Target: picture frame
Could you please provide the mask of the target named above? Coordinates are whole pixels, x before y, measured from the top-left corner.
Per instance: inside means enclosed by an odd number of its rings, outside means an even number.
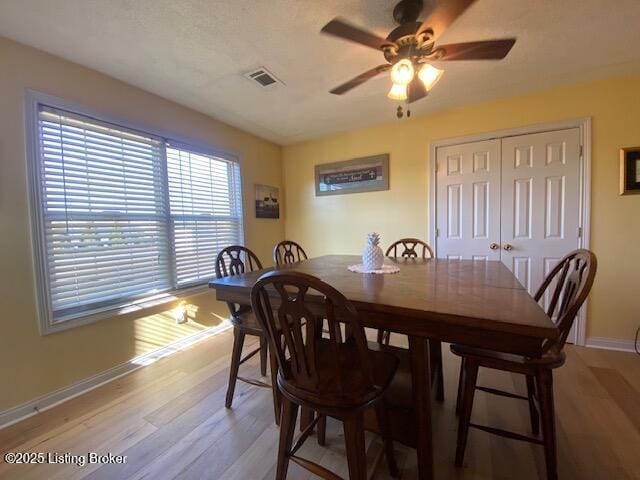
[[[255,212],[256,218],[269,219],[280,219],[279,188],[277,187],[260,184],[255,184]]]
[[[636,147],[621,148],[620,152],[620,195],[640,194],[640,146]]]
[[[315,186],[316,196],[323,196],[389,190],[389,153],[363,157],[349,160],[315,165]]]

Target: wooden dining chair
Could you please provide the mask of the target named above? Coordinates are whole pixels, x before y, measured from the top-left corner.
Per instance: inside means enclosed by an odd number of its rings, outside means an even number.
[[[302,247],[296,242],[288,240],[285,240],[278,243],[275,247],[273,253],[273,258],[276,265],[278,266],[295,263],[308,258],[306,253]]]
[[[302,246],[295,242],[288,240],[280,241],[274,248],[273,257],[275,264],[279,267],[283,265],[296,263],[302,260],[306,260],[308,257]],[[303,407],[301,414],[300,429],[304,430],[305,425],[308,425],[313,419],[314,412]],[[326,419],[322,419],[318,425],[318,430],[323,431],[326,427]],[[323,328],[323,333],[328,333],[328,330]]]
[[[278,364],[277,384],[282,396],[282,410],[276,480],[286,479],[289,461],[293,461],[302,467],[323,478],[334,480],[340,478],[328,469],[298,455],[298,451],[317,423],[329,416],[343,421],[349,474],[351,480],[367,479],[364,431],[364,410],[374,407],[384,443],[384,449],[390,473],[395,477],[398,473],[393,451],[388,414],[383,396],[391,383],[398,365],[398,358],[389,352],[368,350],[364,329],[359,322],[358,315],[352,304],[337,290],[313,276],[294,271],[275,271],[263,275],[253,287],[251,295],[253,309],[268,338]],[[298,407],[305,407],[320,414],[303,431],[297,441],[293,443]],[[322,317],[329,323],[330,338],[322,337],[321,327]],[[347,334],[341,336],[338,324],[344,324]]]
[[[272,381],[268,384],[260,380],[239,376],[239,367],[256,354],[260,353],[260,369],[262,377],[266,376],[268,352],[268,344],[265,332],[260,324],[256,319],[250,305],[240,305],[228,302],[227,304],[231,314],[230,319],[234,329],[234,341],[233,345],[229,380],[225,404],[226,408],[230,408],[232,404],[236,382],[238,380],[260,387],[272,388],[276,423],[279,423],[279,394],[274,381],[276,369],[275,357],[270,356]],[[225,248],[217,255],[215,267],[217,279],[229,276],[262,269],[262,264],[254,252],[243,246],[234,245]],[[259,336],[260,346],[242,358],[245,335]]]
[[[455,463],[462,467],[469,426],[489,433],[513,439],[544,445],[547,480],[557,480],[556,439],[552,370],[563,365],[565,361],[563,348],[577,314],[588,295],[593,283],[597,267],[596,255],[587,250],[581,249],[572,252],[563,258],[549,273],[533,298],[541,303],[547,314],[559,328],[558,340],[546,342],[543,346],[543,354],[538,358],[530,358],[460,345],[451,345],[451,351],[462,358],[459,385],[457,408],[459,415],[459,423]],[[529,406],[532,436],[525,435],[493,427],[475,424],[470,421],[475,390],[527,401]],[[526,379],[527,397],[476,384],[479,366],[524,375]],[[542,438],[538,435],[542,426]]]
[[[397,258],[403,257],[406,258],[434,258],[434,254],[433,250],[429,244],[419,239],[413,238],[403,238],[391,244],[388,248],[385,255],[388,257]]]
[[[434,258],[434,254],[433,250],[429,244],[417,238],[403,238],[391,244],[387,250],[385,256],[392,258],[420,258],[425,259],[430,258]],[[443,367],[441,342],[438,340],[429,340],[432,373],[435,377],[436,393],[436,399],[439,401],[444,401],[444,388]],[[391,332],[379,328],[377,336],[378,343],[386,345],[390,343]]]

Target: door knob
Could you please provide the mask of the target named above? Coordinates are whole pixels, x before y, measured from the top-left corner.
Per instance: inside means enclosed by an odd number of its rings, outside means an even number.
[[[500,246],[496,243],[491,243],[489,247],[492,250],[497,250],[499,247]]]
[[[513,250],[514,247],[508,243],[503,246],[504,250],[509,251]]]

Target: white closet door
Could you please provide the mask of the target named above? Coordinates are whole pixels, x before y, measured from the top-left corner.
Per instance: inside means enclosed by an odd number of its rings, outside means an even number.
[[[502,208],[501,212],[502,260],[512,271],[522,284],[533,295],[547,274],[559,259],[579,246],[580,188],[580,133],[578,128],[504,138],[502,142]]]
[[[500,175],[501,161],[500,139],[491,140],[438,148],[436,153],[437,167],[437,257],[456,259],[500,260]]]

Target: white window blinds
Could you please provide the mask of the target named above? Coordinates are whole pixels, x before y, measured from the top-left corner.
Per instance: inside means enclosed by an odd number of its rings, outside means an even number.
[[[214,156],[200,154],[178,146],[168,145],[166,149],[169,184],[170,207],[174,247],[175,273],[177,285],[182,286],[201,281],[215,276],[215,259],[218,252],[227,246],[242,243],[242,203],[239,168],[238,163]]]
[[[46,298],[51,323],[57,323],[98,311],[112,308],[190,284],[203,283],[214,276],[214,261],[218,251],[229,244],[242,242],[242,208],[239,167],[236,162],[172,147],[162,138],[138,132],[58,109],[40,105],[38,109],[38,160],[40,236]]]

